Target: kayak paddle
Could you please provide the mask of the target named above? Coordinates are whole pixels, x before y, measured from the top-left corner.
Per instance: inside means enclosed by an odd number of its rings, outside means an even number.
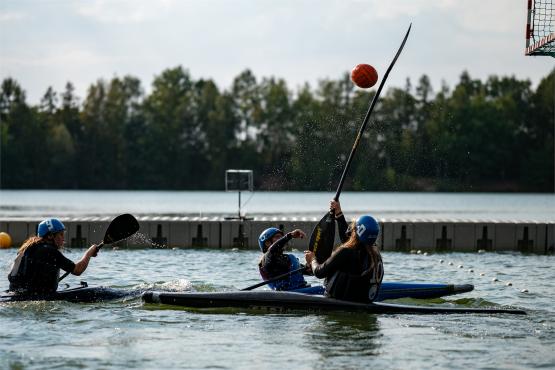
[[[247,291],[252,290],[258,287],[266,285],[284,278],[292,274],[297,273],[302,271],[306,268],[305,267],[301,267],[301,268],[296,269],[283,274],[277,276],[271,279],[266,280],[262,282],[248,287],[243,289],[240,290],[242,291]]]
[[[109,225],[105,233],[104,238],[97,246],[97,252],[104,244],[112,244],[123,240],[129,237],[134,234],[139,230],[139,226],[138,222],[134,216],[130,214],[122,214],[113,219]],[[66,277],[71,272],[67,272],[57,281],[60,281]]]
[[[334,214],[331,210],[323,217],[315,227],[309,241],[309,250],[315,253],[315,257],[320,264],[327,259],[331,254],[333,247],[335,236],[335,223]],[[333,200],[338,201],[345,179],[347,173],[353,158],[355,152],[362,137],[363,132],[367,124],[389,74],[401,53],[411,30],[412,24],[410,24],[405,36],[396,54],[385,73],[376,93],[373,98],[353,145],[345,166],[335,195]]]

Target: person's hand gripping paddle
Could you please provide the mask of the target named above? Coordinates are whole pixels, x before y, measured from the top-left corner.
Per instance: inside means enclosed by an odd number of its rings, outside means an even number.
[[[138,222],[134,216],[130,214],[122,214],[113,219],[109,225],[105,233],[103,241],[97,245],[97,252],[104,244],[112,244],[123,240],[129,237],[134,234],[139,230],[139,226]],[[66,277],[70,272],[66,272],[58,281],[60,281]]]

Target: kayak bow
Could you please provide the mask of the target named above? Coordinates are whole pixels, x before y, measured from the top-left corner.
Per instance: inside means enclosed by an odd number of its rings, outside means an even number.
[[[96,287],[80,286],[80,287],[68,289],[60,290],[52,294],[46,294],[40,295],[32,294],[17,294],[12,292],[8,292],[0,296],[0,303],[14,302],[19,301],[62,301],[87,303],[113,300],[133,296],[139,296],[141,292],[137,291],[124,290],[105,287]]]

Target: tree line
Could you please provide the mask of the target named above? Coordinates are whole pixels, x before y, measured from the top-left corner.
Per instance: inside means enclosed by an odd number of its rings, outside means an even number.
[[[1,82],[0,98],[0,187],[4,189],[131,189],[220,190],[224,187],[225,169],[253,169],[255,176],[255,188],[259,190],[335,190],[346,160],[375,90],[357,90],[345,72],[338,80],[322,79],[314,89],[308,83],[292,92],[285,80],[273,77],[259,79],[249,70],[241,71],[228,90],[220,90],[211,79],[194,79],[186,69],[180,66],[165,70],[154,79],[149,93],[145,93],[140,81],[132,75],[97,81],[89,87],[82,102],[70,81],[60,93],[49,87],[38,105],[27,104],[24,90],[16,80],[8,77]],[[458,83],[452,88],[444,84],[435,92],[428,77],[423,74],[415,83],[406,78],[405,86],[388,88],[380,98],[354,158],[344,189],[356,191],[509,191],[554,192],[554,106],[555,68],[533,89],[530,81],[507,77],[491,76],[485,81],[472,78],[467,72],[462,72]]]

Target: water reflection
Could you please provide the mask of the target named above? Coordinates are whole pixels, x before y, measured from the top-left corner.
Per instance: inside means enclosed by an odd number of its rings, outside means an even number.
[[[384,260],[391,265],[387,272],[387,281],[450,282],[475,284],[475,290],[462,296],[448,297],[439,302],[431,301],[422,304],[449,304],[476,307],[495,304],[527,309],[529,316],[475,315],[383,315],[339,313],[275,312],[222,309],[217,312],[193,310],[146,305],[138,298],[121,301],[85,304],[61,302],[20,302],[0,305],[0,370],[18,366],[27,369],[62,368],[186,368],[195,369],[216,368],[249,369],[355,369],[456,368],[461,369],[524,368],[554,368],[555,279],[552,256],[491,253],[453,253],[429,256],[384,252]],[[149,249],[145,250],[105,250],[90,264],[84,277],[67,277],[69,285],[77,285],[82,278],[92,286],[106,285],[112,288],[148,290],[209,291],[235,290],[260,282],[257,266],[259,251]],[[14,249],[0,251],[0,269],[13,261]],[[73,260],[80,258],[83,252],[77,248],[66,255]],[[492,280],[496,275],[513,282],[512,287]],[[8,288],[5,276],[0,281],[0,290]],[[454,261],[453,267],[439,260]]]
[[[359,355],[364,356],[376,356],[379,352],[380,344],[379,340],[382,336],[377,316],[363,313],[335,313],[320,316],[313,322],[311,326],[306,328],[306,341],[314,352],[319,354],[321,360],[329,360],[335,358],[347,357],[351,359]],[[349,367],[347,363],[343,363],[342,368]],[[319,363],[324,364],[320,360]]]

